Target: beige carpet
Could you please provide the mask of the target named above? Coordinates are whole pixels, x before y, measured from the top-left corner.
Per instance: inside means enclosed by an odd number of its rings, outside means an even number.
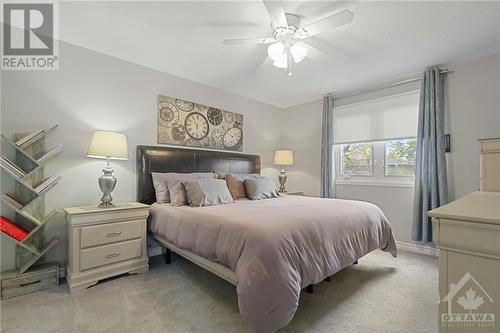
[[[7,300],[1,302],[1,332],[204,332],[251,332],[250,328],[238,313],[236,288],[230,284],[177,256],[170,266],[163,265],[159,258],[154,260],[148,273],[116,278],[101,283],[76,296],[69,294],[65,284],[57,288]],[[314,294],[302,293],[299,308],[293,320],[282,332],[374,332],[435,332],[437,328],[437,258],[401,251],[396,260],[387,253],[376,251],[360,260],[359,264],[345,269],[333,276],[331,282],[323,282],[317,286]]]

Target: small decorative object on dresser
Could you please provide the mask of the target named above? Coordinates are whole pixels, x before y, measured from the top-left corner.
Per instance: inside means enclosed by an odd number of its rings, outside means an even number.
[[[127,138],[125,134],[117,132],[105,131],[94,131],[88,149],[86,157],[107,159],[107,166],[103,169],[103,173],[98,181],[100,188],[103,193],[99,207],[104,208],[113,207],[111,194],[115,188],[117,180],[113,175],[113,169],[109,166],[110,159],[117,160],[128,160],[128,151]]]
[[[146,221],[149,214],[149,205],[134,202],[130,203],[117,204],[113,207],[105,210],[92,206],[65,208],[66,218],[68,225],[68,255],[67,278],[68,285],[71,292],[78,292],[97,283],[99,280],[125,273],[139,273],[148,271],[148,258],[146,248]]]
[[[290,150],[278,150],[275,153],[274,165],[281,165],[282,167],[281,171],[280,172],[279,179],[280,187],[279,192],[286,192],[285,185],[287,178],[285,170],[285,165],[293,165],[294,161],[293,160],[293,152]]]
[[[500,137],[495,139],[483,139],[479,140],[481,145],[480,174],[480,191],[491,191],[500,192]]]

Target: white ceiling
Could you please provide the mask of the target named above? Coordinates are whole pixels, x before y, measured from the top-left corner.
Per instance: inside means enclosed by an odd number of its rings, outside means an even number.
[[[346,8],[355,13],[353,24],[317,35],[316,41],[329,49],[332,56],[306,60],[295,66],[293,77],[287,77],[286,71],[274,68],[267,59],[266,46],[262,45],[224,47],[220,41],[226,38],[271,36],[270,20],[262,2],[190,1],[186,2],[62,2],[60,6],[60,36],[62,40],[87,48],[279,107],[287,107],[319,98],[322,94],[352,89],[389,79],[416,73],[430,65],[450,63],[500,52],[500,2],[284,2],[285,11],[298,14],[306,24]]]

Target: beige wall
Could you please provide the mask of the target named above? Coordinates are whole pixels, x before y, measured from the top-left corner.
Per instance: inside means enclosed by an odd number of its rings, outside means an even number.
[[[483,138],[500,137],[500,54],[463,63],[448,66],[453,72],[448,77],[446,93],[448,124],[448,128],[451,135],[451,145],[452,151],[449,155],[448,166],[450,199],[459,198],[479,189],[479,165],[480,147],[477,140]]]
[[[281,141],[284,149],[289,149],[293,150],[294,156],[294,166],[286,166],[288,178],[286,186],[288,190],[299,190],[304,191],[306,195],[319,196],[320,190],[321,123],[322,119],[322,105],[319,100],[291,107],[282,111],[282,119],[283,129]]]

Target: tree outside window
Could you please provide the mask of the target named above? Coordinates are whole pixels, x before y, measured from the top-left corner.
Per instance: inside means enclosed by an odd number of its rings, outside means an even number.
[[[409,139],[405,140],[396,140],[385,142],[385,176],[413,176],[415,173],[416,147],[417,144],[416,139]]]
[[[369,143],[357,143],[355,144],[345,144],[341,146],[342,162],[342,175],[365,176],[373,176],[373,144]]]

